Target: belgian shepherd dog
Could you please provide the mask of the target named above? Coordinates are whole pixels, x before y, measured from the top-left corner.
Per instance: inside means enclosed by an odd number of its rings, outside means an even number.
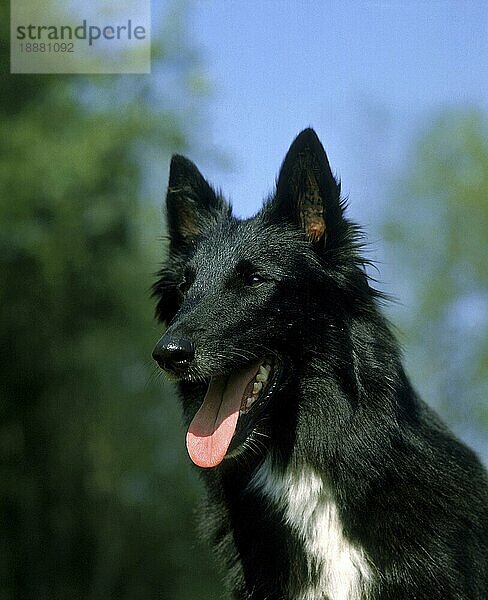
[[[362,231],[346,217],[346,206],[320,140],[311,128],[297,136],[283,161],[274,192],[253,219],[236,219],[225,199],[210,186],[193,163],[180,155],[171,160],[166,210],[169,244],[167,258],[154,286],[157,319],[168,326],[152,353],[158,364],[178,382],[187,429],[186,442],[189,455],[205,480],[207,492],[203,527],[224,564],[231,597],[237,600],[482,600],[488,599],[488,476],[474,453],[459,441],[417,395],[403,370],[398,344],[380,310],[382,298],[368,278],[361,253]]]

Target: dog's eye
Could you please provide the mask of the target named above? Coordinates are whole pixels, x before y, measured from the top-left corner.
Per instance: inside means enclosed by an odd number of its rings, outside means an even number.
[[[189,286],[188,279],[187,281],[184,277],[177,286],[178,290],[181,294],[185,294]]]
[[[183,295],[187,292],[191,285],[193,281],[193,275],[189,272],[184,274],[181,280],[177,286],[179,292]]]
[[[252,287],[257,287],[264,283],[266,281],[264,277],[257,273],[244,273],[243,276],[244,281],[247,286]]]

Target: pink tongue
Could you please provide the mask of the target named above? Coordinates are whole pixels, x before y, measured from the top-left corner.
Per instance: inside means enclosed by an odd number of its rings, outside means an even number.
[[[224,458],[235,431],[242,399],[247,386],[254,378],[259,368],[260,363],[255,363],[250,368],[235,375],[216,378],[212,379],[202,404],[192,421],[189,427],[186,438],[187,450],[193,462],[200,467],[213,467],[219,464]]]

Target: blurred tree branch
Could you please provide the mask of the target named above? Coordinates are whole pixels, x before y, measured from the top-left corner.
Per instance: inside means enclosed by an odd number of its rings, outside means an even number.
[[[486,400],[488,393],[488,263],[487,259],[488,205],[488,124],[485,116],[477,110],[458,111],[442,114],[421,137],[413,150],[405,176],[399,181],[398,190],[390,207],[384,229],[399,277],[412,295],[410,312],[402,310],[407,316],[401,324],[406,336],[408,361],[414,378],[426,392],[427,400],[438,406],[454,427],[469,441],[476,444],[486,460],[488,456],[488,411]]]

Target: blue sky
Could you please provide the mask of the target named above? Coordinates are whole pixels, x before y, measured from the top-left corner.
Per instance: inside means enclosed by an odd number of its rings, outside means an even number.
[[[215,87],[209,103],[206,146],[221,150],[231,159],[229,169],[222,169],[214,160],[198,157],[198,163],[207,176],[230,196],[239,215],[246,216],[257,210],[262,198],[271,188],[284,154],[295,135],[304,127],[313,125],[326,147],[332,167],[342,179],[345,192],[351,197],[351,215],[368,225],[378,220],[387,187],[404,162],[404,158],[416,134],[441,110],[447,107],[471,105],[488,109],[488,4],[484,2],[343,2],[271,0],[196,0],[191,11],[190,38],[200,50],[204,72]]]

